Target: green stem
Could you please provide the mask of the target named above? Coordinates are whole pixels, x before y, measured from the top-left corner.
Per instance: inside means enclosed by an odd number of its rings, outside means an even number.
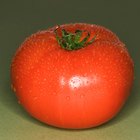
[[[56,38],[59,44],[63,49],[68,50],[76,50],[84,47],[92,43],[93,43],[96,38],[96,34],[89,42],[87,42],[90,37],[90,33],[88,32],[87,31],[87,36],[82,40],[80,42],[81,36],[82,38],[82,33],[86,31],[76,30],[75,33],[72,33],[68,32],[64,29],[61,30],[62,34],[62,36],[59,36],[57,31],[60,26],[58,26],[54,32],[55,32]]]

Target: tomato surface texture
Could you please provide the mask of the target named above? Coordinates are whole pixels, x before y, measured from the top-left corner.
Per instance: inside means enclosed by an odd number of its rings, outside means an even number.
[[[26,39],[17,50],[11,64],[11,75],[12,87],[20,103],[29,114],[40,121],[50,125],[62,128],[75,129],[81,129],[93,127],[103,124],[113,118],[121,109],[129,95],[133,83],[134,71],[133,62],[124,43],[122,43],[118,37],[114,33],[102,26],[82,23],[76,23],[74,24],[67,24],[53,27],[46,30],[37,32]]]

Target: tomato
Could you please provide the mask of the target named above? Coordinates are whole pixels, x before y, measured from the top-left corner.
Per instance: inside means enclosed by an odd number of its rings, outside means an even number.
[[[114,33],[102,26],[80,23],[73,24],[67,24],[58,26],[42,31],[40,31],[32,35],[25,40],[18,49],[12,61],[11,68],[11,76],[12,86],[20,103],[29,114],[40,121],[50,125],[62,128],[76,129],[80,129],[94,127],[102,124],[113,118],[120,110],[129,96],[133,81],[134,69],[133,62],[124,43],[123,44]]]

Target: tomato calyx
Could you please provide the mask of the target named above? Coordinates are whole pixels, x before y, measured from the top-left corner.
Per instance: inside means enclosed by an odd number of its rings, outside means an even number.
[[[96,35],[89,41],[88,41],[90,37],[90,33],[84,30],[85,31],[80,30],[76,30],[74,33],[68,32],[64,29],[61,29],[62,34],[63,35],[59,36],[57,30],[60,29],[60,25],[59,27],[58,25],[54,31],[56,36],[56,40],[57,40],[59,44],[63,49],[71,51],[72,50],[76,50],[84,47],[94,42],[95,39],[97,35]],[[87,34],[81,41],[81,39],[83,32],[87,32]]]

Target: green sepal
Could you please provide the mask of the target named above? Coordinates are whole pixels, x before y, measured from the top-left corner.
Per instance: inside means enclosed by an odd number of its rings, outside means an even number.
[[[59,44],[63,49],[68,50],[75,50],[85,47],[85,46],[90,44],[94,42],[96,38],[97,35],[96,35],[88,42],[87,42],[90,37],[90,33],[88,32],[86,37],[82,40],[80,41],[83,31],[84,32],[86,31],[76,30],[75,33],[72,33],[68,32],[64,29],[61,30],[62,34],[62,36],[60,37],[57,32],[57,30],[59,27],[58,25],[58,28],[53,32],[55,32],[56,38]]]

